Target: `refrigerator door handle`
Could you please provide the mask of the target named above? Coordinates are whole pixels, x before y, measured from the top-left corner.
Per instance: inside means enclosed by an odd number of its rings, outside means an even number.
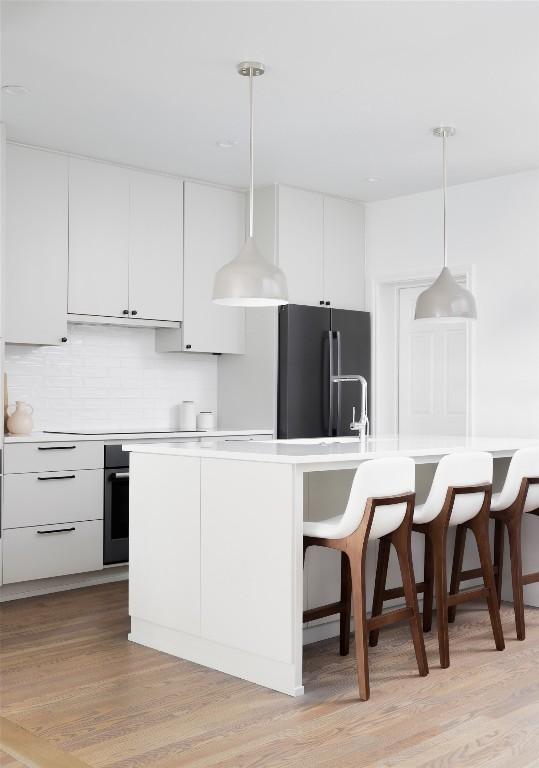
[[[329,398],[328,421],[328,436],[332,437],[333,421],[333,390],[334,386],[333,379],[334,374],[333,363],[333,344],[334,332],[329,329],[328,333],[329,375]]]
[[[337,419],[335,433],[338,435],[341,422],[342,390],[342,385],[340,381],[337,384]],[[341,343],[341,335],[340,331],[334,331],[337,342],[337,376],[342,376],[342,366]]]

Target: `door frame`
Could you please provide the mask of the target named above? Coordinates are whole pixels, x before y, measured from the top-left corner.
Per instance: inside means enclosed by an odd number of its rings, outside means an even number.
[[[372,435],[398,434],[399,418],[399,387],[400,289],[413,287],[426,288],[435,280],[440,272],[421,272],[410,274],[403,273],[375,278],[371,281],[371,307],[373,323],[372,366],[372,396],[371,401],[373,418]],[[475,434],[474,412],[474,369],[476,335],[474,322],[467,322],[466,327],[467,365],[466,388],[466,435]],[[475,273],[473,266],[452,267],[452,273],[455,279],[462,281],[467,290],[474,291]]]

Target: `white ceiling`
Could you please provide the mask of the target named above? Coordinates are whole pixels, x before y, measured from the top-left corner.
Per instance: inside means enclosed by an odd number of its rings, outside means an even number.
[[[232,185],[248,185],[248,83],[235,72],[236,62],[253,57],[266,63],[268,73],[255,83],[256,119],[256,183],[261,184],[277,181],[370,201],[440,186],[440,143],[429,134],[432,126],[443,122],[456,125],[458,132],[449,145],[450,183],[457,183],[539,167],[539,2],[128,2],[3,2],[3,83],[24,84],[31,92],[26,96],[4,96],[4,114],[8,137],[25,142]],[[217,140],[236,139],[239,144],[228,151],[217,148]],[[365,182],[367,176],[384,177],[378,185]]]

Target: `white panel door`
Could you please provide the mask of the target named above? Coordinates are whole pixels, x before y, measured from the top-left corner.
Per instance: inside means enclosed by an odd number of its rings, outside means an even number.
[[[423,288],[406,288],[400,290],[399,335],[399,433],[411,435],[435,434],[442,435],[465,435],[467,427],[467,336],[465,320],[447,323],[438,321],[415,321],[413,317],[417,297]]]
[[[6,309],[5,318],[5,337],[8,342],[52,345],[60,343],[67,333],[68,226],[68,159],[61,155],[8,144],[6,155],[6,225],[5,292]]]
[[[364,291],[365,226],[364,221],[364,208],[362,204],[331,197],[324,197],[324,298],[333,307],[355,310],[365,310]]]
[[[69,176],[69,276],[68,309],[69,313],[102,316],[125,316],[128,312],[128,256],[129,234],[129,171],[112,165],[86,160],[71,158]]]
[[[245,240],[245,199],[243,193],[186,181],[184,192],[184,296],[183,349],[189,351],[215,353],[243,353],[245,341],[244,309],[216,305],[212,300],[214,278],[218,269],[237,255]]]
[[[183,284],[182,203],[183,187],[179,180],[147,173],[133,172],[130,176],[131,206],[129,241],[129,305],[130,315],[143,319],[178,321],[182,319]]]
[[[278,261],[287,278],[290,303],[319,306],[325,299],[323,289],[323,198],[321,194],[283,186],[278,187]]]

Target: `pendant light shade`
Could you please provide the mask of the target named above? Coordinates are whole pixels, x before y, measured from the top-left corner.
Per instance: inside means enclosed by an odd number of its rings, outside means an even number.
[[[472,293],[457,283],[448,268],[444,266],[440,274],[432,285],[420,294],[416,302],[415,319],[431,319],[435,318],[442,319],[457,319],[466,318],[473,319],[477,318],[475,299]]]
[[[283,304],[287,302],[287,286],[285,277],[282,271],[262,257],[257,248],[253,238],[249,237],[236,258],[221,268],[217,273],[215,278],[213,298],[214,302],[222,305],[251,307],[272,306]]]
[[[264,74],[264,65],[258,62],[243,62],[238,65],[239,74],[249,77],[250,97],[250,177],[249,200],[249,236],[237,257],[221,268],[215,276],[213,295],[213,301],[217,304],[240,307],[254,307],[275,306],[288,303],[288,294],[286,278],[282,270],[265,259],[259,251],[253,237],[254,165],[253,78]]]
[[[431,286],[420,294],[416,303],[414,319],[418,320],[423,319],[458,320],[463,319],[476,319],[477,315],[475,298],[471,292],[457,283],[447,266],[447,222],[446,207],[447,185],[446,138],[455,134],[455,129],[451,127],[438,127],[433,129],[433,135],[442,138],[443,146],[443,243],[444,265],[442,271]]]

